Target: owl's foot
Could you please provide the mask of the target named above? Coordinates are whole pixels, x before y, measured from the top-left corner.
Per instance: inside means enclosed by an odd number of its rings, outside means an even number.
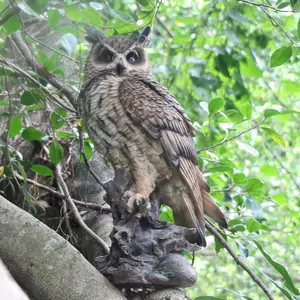
[[[126,202],[127,200],[127,211],[132,214],[136,212],[139,213],[144,216],[144,214],[145,216],[151,207],[150,201],[149,198],[145,197],[142,195],[138,193],[136,193],[132,191],[126,191],[123,196],[123,198]]]

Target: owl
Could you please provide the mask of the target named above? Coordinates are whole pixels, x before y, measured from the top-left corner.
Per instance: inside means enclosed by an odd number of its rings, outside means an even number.
[[[147,44],[150,31],[150,27],[146,27],[140,34],[136,33],[130,36],[114,36],[108,37],[93,28],[89,28],[87,40],[93,44],[87,59],[84,74],[84,81],[80,97],[81,115],[89,135],[95,144],[96,150],[106,157],[115,169],[121,168],[129,171],[133,179],[133,188],[127,195],[128,199],[128,211],[132,210],[134,203],[141,203],[148,200],[151,193],[155,190],[163,204],[170,206],[173,211],[175,224],[191,228],[196,228],[200,236],[199,244],[205,247],[205,221],[204,214],[206,214],[222,226],[227,227],[225,218],[221,211],[209,196],[209,189],[198,166],[196,149],[193,141],[194,129],[190,119],[186,115],[184,110],[167,89],[153,79],[151,63],[144,48]]]

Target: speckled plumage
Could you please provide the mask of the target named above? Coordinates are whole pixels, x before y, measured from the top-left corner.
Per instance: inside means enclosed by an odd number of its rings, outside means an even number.
[[[207,186],[197,165],[197,156],[195,147],[193,142],[194,130],[191,122],[178,102],[166,89],[152,79],[151,72],[151,64],[143,48],[147,41],[146,30],[142,35],[113,37],[109,38],[102,35],[93,33],[89,40],[94,43],[90,52],[85,69],[85,80],[81,95],[81,113],[88,132],[95,144],[97,150],[107,158],[115,168],[126,168],[131,172],[134,182],[134,192],[146,198],[156,189],[160,193],[162,201],[173,209],[175,223],[187,227],[196,227],[201,238],[201,244],[205,246],[204,229],[204,212],[210,216],[223,226],[227,226],[224,216],[209,196]]]

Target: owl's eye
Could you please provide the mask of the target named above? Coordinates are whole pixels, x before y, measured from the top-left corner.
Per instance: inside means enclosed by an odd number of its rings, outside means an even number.
[[[130,51],[126,56],[127,61],[132,64],[137,64],[141,62],[140,56],[139,55],[137,51]]]
[[[114,54],[113,52],[106,48],[104,48],[104,50],[103,48],[97,57],[97,60],[102,63],[109,63],[113,60]]]

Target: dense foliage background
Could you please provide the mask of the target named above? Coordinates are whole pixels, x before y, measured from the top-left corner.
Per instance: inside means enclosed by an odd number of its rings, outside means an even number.
[[[84,39],[84,25],[88,24],[104,31],[107,35],[131,33],[147,25],[154,26],[148,51],[153,65],[153,76],[168,88],[185,109],[197,128],[196,144],[199,151],[199,162],[211,187],[211,195],[224,209],[229,219],[229,229],[225,231],[227,241],[271,291],[275,299],[300,299],[300,294],[296,287],[300,281],[300,220],[299,216],[300,198],[299,168],[300,162],[300,120],[299,116],[300,76],[299,66],[300,50],[300,0],[263,2],[226,0],[202,1],[170,1],[134,0],[92,2],[84,1],[54,1],[48,0],[7,2],[0,0],[0,58],[10,58],[12,62],[20,63],[20,55],[10,49],[11,36],[19,30],[39,65],[78,93],[82,79],[82,72],[89,45]],[[53,105],[43,92],[1,60],[0,69],[0,116],[6,125],[1,128],[8,135],[1,140],[0,154],[10,159],[1,159],[0,175],[10,179],[14,168],[22,174],[25,166],[40,175],[52,176],[52,170],[42,165],[27,165],[13,147],[13,141],[17,138],[36,140],[43,138],[40,125],[32,122],[29,116],[33,110],[55,110],[49,121],[52,125],[52,136],[57,140],[50,149],[50,158],[55,164],[63,157],[61,143],[71,137],[78,137],[76,127],[70,118],[75,116],[65,108],[57,108],[57,103]],[[212,238],[207,248],[196,254],[195,265],[199,275],[197,283],[185,291],[194,298],[207,295],[226,299],[237,299],[244,296],[248,299],[265,299],[265,295],[248,274],[239,267],[220,243]],[[164,208],[161,216],[166,219],[172,218],[170,209]],[[85,144],[85,150],[89,155],[93,146],[88,139]],[[74,127],[69,134],[60,128],[66,125]],[[61,96],[58,91],[42,82],[52,93]],[[41,80],[33,70],[32,77]],[[30,203],[30,196],[24,193]]]

